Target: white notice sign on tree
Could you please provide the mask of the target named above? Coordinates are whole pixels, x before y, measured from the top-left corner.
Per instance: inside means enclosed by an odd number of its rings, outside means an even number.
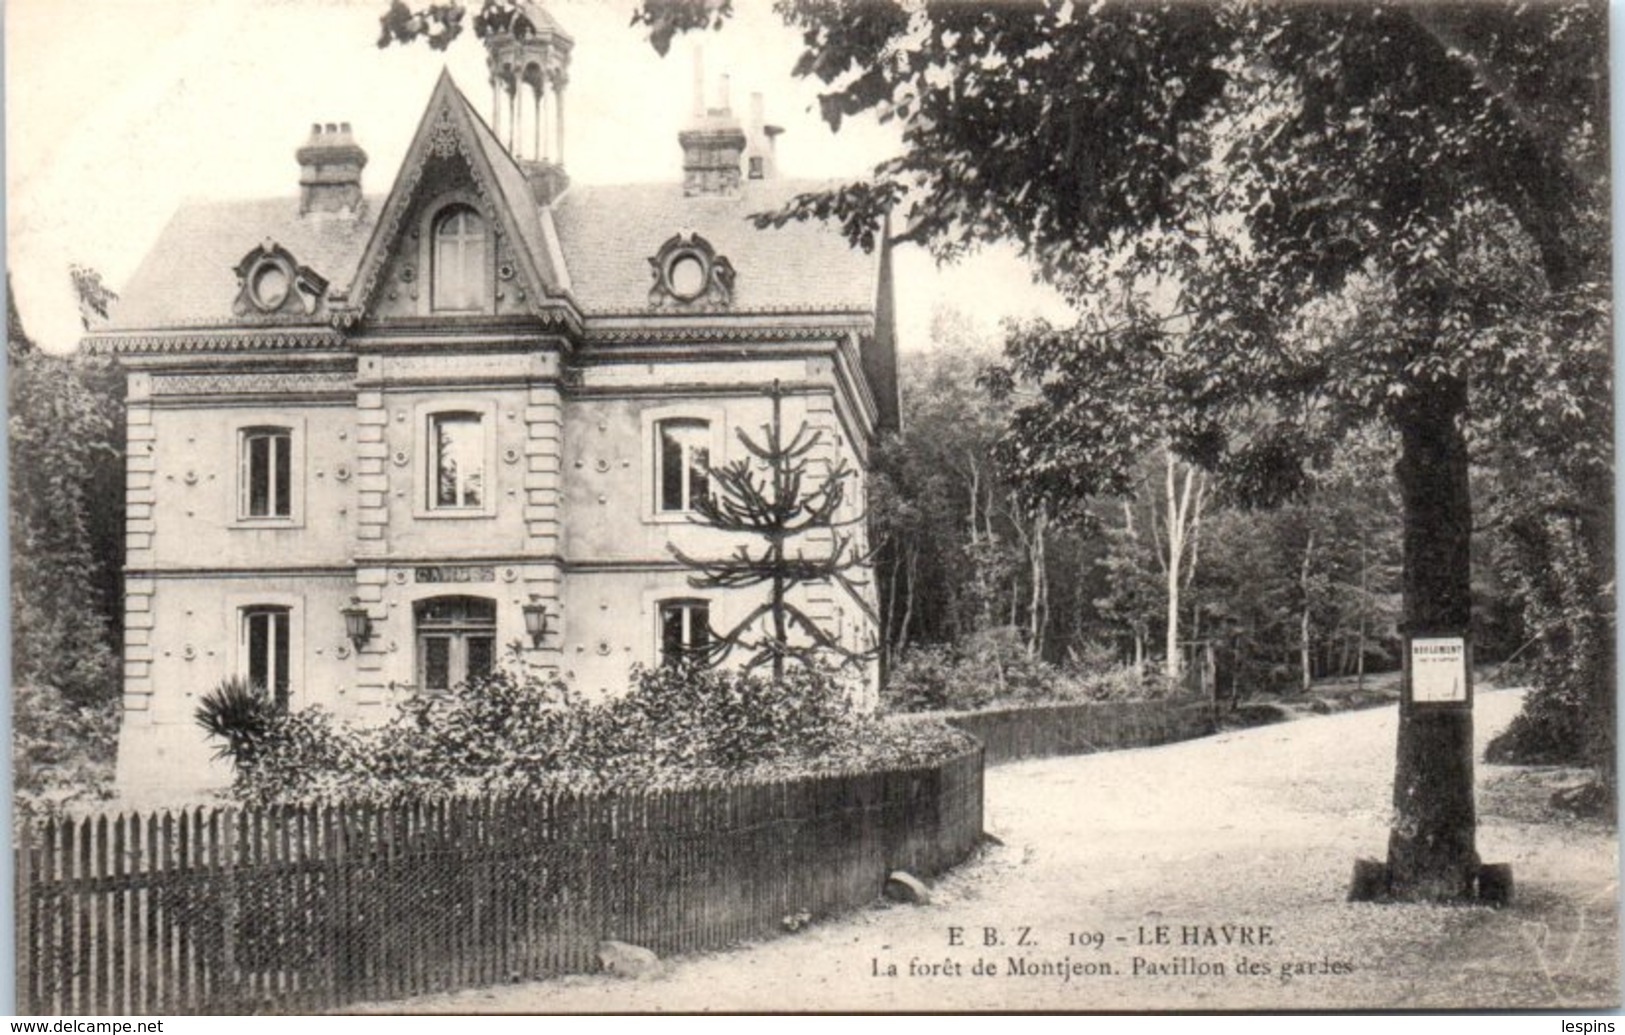
[[[1413,638],[1410,648],[1410,668],[1412,701],[1416,703],[1463,703],[1467,701],[1468,683],[1465,641],[1460,637]]]

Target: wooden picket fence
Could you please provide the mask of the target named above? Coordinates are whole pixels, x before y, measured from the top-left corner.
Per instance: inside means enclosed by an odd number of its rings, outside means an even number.
[[[936,766],[662,791],[465,798],[382,807],[324,806],[107,815],[24,825],[17,843],[17,1007],[20,1014],[213,1014],[318,1011],[353,1004],[597,969],[599,940],[613,937],[668,954],[715,948],[780,931],[800,913],[817,917],[872,901],[892,868],[936,874],[967,857],[982,832],[982,752],[978,748]]]

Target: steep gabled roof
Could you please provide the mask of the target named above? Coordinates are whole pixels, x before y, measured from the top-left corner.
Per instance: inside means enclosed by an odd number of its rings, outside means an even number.
[[[516,253],[530,289],[529,296],[537,306],[564,292],[569,279],[550,254],[541,215],[524,174],[462,94],[447,71],[443,70],[360,261],[350,294],[349,308],[362,311],[371,302],[383,270],[399,238],[425,166],[432,155],[460,152],[467,160],[471,173],[484,192],[494,200],[496,213],[510,239],[520,243]]]
[[[190,202],[178,211],[124,291],[108,333],[191,328],[254,328],[351,321],[371,303],[414,209],[430,159],[458,155],[512,246],[531,304],[538,310],[565,302],[585,317],[692,316],[711,323],[735,315],[772,314],[837,317],[830,326],[861,331],[864,366],[885,424],[896,426],[895,349],[889,263],[885,247],[869,255],[852,248],[837,229],[814,221],[758,231],[748,217],[778,209],[798,194],[829,187],[815,181],[746,180],[735,197],[686,197],[679,183],[571,187],[550,206],[539,205],[524,172],[444,72],[437,83],[388,196],[371,196],[353,213],[301,213],[298,197],[244,201]],[[655,277],[649,261],[674,235],[701,236],[733,272],[728,301],[719,308],[659,308],[650,297]],[[235,270],[252,249],[267,241],[279,246],[329,284],[314,312],[265,314],[232,310],[240,291]]]

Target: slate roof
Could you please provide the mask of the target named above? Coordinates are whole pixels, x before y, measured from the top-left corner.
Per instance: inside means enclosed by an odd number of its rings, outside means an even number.
[[[680,184],[574,185],[554,206],[553,215],[573,283],[574,300],[585,313],[637,313],[647,310],[652,273],[648,260],[668,238],[682,230],[694,230],[730,261],[737,274],[730,311],[751,312],[873,311],[876,300],[877,256],[853,250],[836,228],[820,223],[791,223],[782,228],[758,230],[746,220],[753,213],[776,210],[797,194],[830,186],[817,181],[749,180],[738,198],[684,197]]]
[[[116,330],[245,324],[230,311],[239,290],[234,267],[256,246],[269,238],[287,249],[298,261],[328,280],[330,292],[347,290],[384,199],[380,195],[367,198],[359,218],[330,213],[300,218],[297,194],[286,197],[254,200],[188,201],[176,212],[129,281],[122,288],[108,330]]]
[[[814,181],[755,181],[737,198],[684,198],[678,184],[573,185],[552,211],[574,299],[585,314],[634,314],[649,311],[648,292],[653,280],[648,260],[670,236],[685,228],[703,235],[738,271],[732,312],[871,312],[875,306],[876,257],[852,249],[835,229],[816,223],[790,224],[780,229],[756,230],[745,217],[776,208],[795,194],[824,186]],[[298,198],[188,202],[179,209],[123,290],[109,330],[244,324],[230,309],[238,289],[233,268],[256,244],[272,239],[329,281],[331,291],[347,291],[385,199],[370,195],[359,218],[335,214],[299,217]],[[517,195],[516,223],[542,269],[552,273],[542,216],[512,162],[495,164],[514,175],[498,175],[502,193],[511,200]]]
[[[746,180],[738,197],[684,197],[681,184],[574,185],[547,210],[535,204],[523,172],[449,78],[443,74],[434,97],[449,91],[525,247],[545,285],[568,294],[585,316],[650,313],[651,257],[674,233],[698,232],[737,273],[730,313],[872,313],[876,310],[879,256],[853,250],[836,228],[819,222],[793,223],[778,229],[757,230],[746,217],[779,208],[797,194],[830,186],[817,181]],[[231,307],[239,291],[234,268],[254,246],[272,240],[328,281],[330,294],[347,293],[356,304],[357,275],[376,225],[386,210],[387,196],[369,196],[359,214],[317,213],[301,217],[292,175],[287,197],[257,200],[188,202],[176,213],[123,291],[108,331],[322,322],[328,313],[324,307],[311,316],[236,316]],[[438,103],[432,97],[424,120]]]

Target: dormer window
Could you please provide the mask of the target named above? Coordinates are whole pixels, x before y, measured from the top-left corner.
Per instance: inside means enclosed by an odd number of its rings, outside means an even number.
[[[478,311],[484,308],[486,250],[486,225],[481,216],[470,207],[459,205],[446,209],[433,224],[432,305],[436,311]]]
[[[250,291],[255,306],[265,312],[277,311],[286,299],[291,286],[291,278],[288,271],[283,264],[273,259],[262,260],[255,268],[250,278]]]
[[[237,296],[233,304],[233,312],[240,316],[311,316],[327,292],[327,281],[314,271],[300,264],[292,254],[273,241],[267,240],[246,254],[233,270],[238,278]]]
[[[701,309],[720,309],[731,306],[736,275],[728,258],[718,254],[708,241],[696,234],[684,231],[667,240],[649,260],[654,280],[649,293],[649,304],[655,308]]]
[[[692,252],[685,252],[678,255],[670,262],[667,272],[670,291],[678,300],[686,302],[698,297],[707,287],[708,271],[705,261],[701,256]]]

